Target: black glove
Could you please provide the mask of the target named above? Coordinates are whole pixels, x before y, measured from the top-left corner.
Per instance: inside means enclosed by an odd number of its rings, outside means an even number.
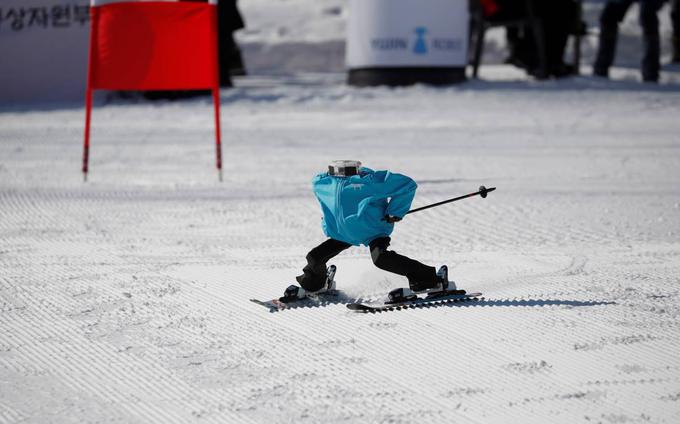
[[[383,219],[385,221],[389,223],[393,223],[398,222],[402,220],[402,218],[394,216],[386,215],[385,216]]]

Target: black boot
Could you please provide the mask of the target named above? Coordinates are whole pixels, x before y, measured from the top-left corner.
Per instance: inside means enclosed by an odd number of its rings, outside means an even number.
[[[409,288],[414,292],[428,292],[443,291],[456,288],[455,283],[448,281],[448,267],[444,265],[439,268],[436,274],[436,280],[429,279],[424,281],[413,281],[409,282]],[[452,283],[453,287],[450,287]]]
[[[285,290],[284,295],[281,299],[302,299],[311,294],[312,295],[336,290],[336,283],[334,279],[336,271],[336,265],[330,265],[327,269],[323,282],[319,289],[313,290],[306,289],[306,287],[310,287],[309,282],[306,278],[306,273],[300,276],[296,277],[296,280],[302,285],[300,286],[291,285]],[[314,287],[318,287],[317,283]],[[311,278],[317,278],[315,276]]]
[[[332,266],[327,269],[326,265],[327,261],[335,256],[344,250],[348,249],[351,245],[344,242],[332,239],[328,239],[310,251],[306,256],[307,264],[303,269],[303,274],[295,278],[305,290],[309,292],[315,292],[321,290],[326,284],[328,276],[328,271],[331,267],[334,273],[336,267]]]
[[[326,274],[321,272],[316,272],[311,266],[306,266],[303,270],[303,274],[296,277],[296,281],[299,283],[301,287],[310,292],[315,292],[321,290],[324,286],[326,282]]]

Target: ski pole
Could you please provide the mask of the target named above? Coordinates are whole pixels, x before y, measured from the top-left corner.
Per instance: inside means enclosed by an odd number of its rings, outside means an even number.
[[[474,196],[479,195],[483,198],[486,198],[488,193],[489,193],[497,189],[495,187],[487,188],[483,185],[479,187],[479,191],[461,196],[432,204],[410,210],[407,214],[421,211],[427,209],[442,205],[448,203],[454,202],[460,200]]]

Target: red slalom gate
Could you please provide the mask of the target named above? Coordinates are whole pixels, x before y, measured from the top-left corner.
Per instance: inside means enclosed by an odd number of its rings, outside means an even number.
[[[201,2],[172,0],[91,0],[90,16],[91,22],[86,100],[86,112],[82,171],[86,181],[89,166],[90,128],[92,104],[92,94],[95,89],[118,90],[188,90],[211,89],[213,98],[215,118],[216,165],[222,181],[222,167],[219,89],[219,67],[217,39],[217,0],[210,0]]]

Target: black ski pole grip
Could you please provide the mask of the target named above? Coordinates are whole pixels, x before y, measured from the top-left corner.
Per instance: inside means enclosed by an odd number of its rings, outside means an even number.
[[[493,187],[488,189],[484,186],[483,185],[479,187],[479,193],[482,198],[486,198],[488,193],[493,191],[497,188]]]

